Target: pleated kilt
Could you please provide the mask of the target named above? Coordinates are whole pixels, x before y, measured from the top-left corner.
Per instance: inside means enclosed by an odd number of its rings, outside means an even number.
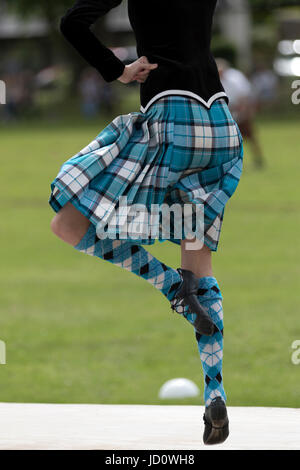
[[[215,101],[209,110],[195,99],[184,96],[168,95],[154,102],[146,112],[134,112],[118,116],[109,124],[86,146],[62,165],[58,174],[51,184],[50,204],[56,213],[69,201],[96,226],[98,237],[124,238],[124,227],[128,228],[128,222],[132,230],[127,231],[127,238],[132,239],[137,244],[153,244],[157,238],[161,241],[169,240],[178,244],[185,235],[183,224],[178,231],[179,218],[173,217],[172,211],[167,218],[170,228],[167,238],[162,213],[158,208],[191,205],[194,216],[200,206],[203,216],[203,241],[211,250],[216,251],[219,241],[225,206],[235,191],[241,176],[243,160],[243,147],[241,133],[228,108],[226,101],[222,98]],[[135,217],[128,208],[134,208]],[[191,225],[195,229],[195,220]],[[124,203],[127,207],[124,213]]]

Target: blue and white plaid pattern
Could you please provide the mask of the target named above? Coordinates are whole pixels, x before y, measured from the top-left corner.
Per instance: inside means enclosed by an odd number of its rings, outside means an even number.
[[[217,327],[217,331],[211,336],[201,335],[195,331],[196,338],[204,375],[204,402],[207,407],[213,399],[219,396],[226,402],[226,395],[223,384],[223,374],[222,370],[223,356],[223,334],[224,330],[223,323],[223,317],[222,296],[217,281],[214,277],[204,277],[199,279],[198,290],[198,300],[210,316]]]
[[[69,201],[96,226],[105,226],[111,219],[122,196],[126,196],[128,205],[142,204],[151,212],[152,204],[190,204],[195,205],[204,204],[204,241],[213,251],[217,250],[225,205],[236,189],[241,175],[243,156],[241,135],[224,99],[216,100],[208,110],[196,100],[188,97],[170,95],[162,98],[153,104],[146,113],[136,112],[118,116],[106,127],[88,145],[62,165],[59,173],[51,185],[52,190],[49,202],[56,212]],[[152,244],[156,240],[149,238],[134,240],[136,244]],[[181,240],[175,239],[171,232],[171,241],[179,244]]]

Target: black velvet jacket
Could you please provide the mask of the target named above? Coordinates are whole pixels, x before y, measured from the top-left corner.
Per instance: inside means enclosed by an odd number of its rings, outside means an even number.
[[[141,111],[145,112],[151,104],[162,96],[171,94],[189,96],[196,98],[206,106],[210,107],[214,100],[220,97],[227,98],[221,83],[215,62],[210,50],[212,23],[217,0],[128,0],[128,9],[129,19],[136,38],[138,56],[146,56],[151,63],[158,63],[158,68],[151,71],[147,79],[140,87]],[[95,36],[90,27],[96,20],[121,3],[123,0],[77,0],[61,19],[60,28],[62,33],[88,63],[97,69],[106,81],[110,82],[120,77],[124,69],[124,64]]]

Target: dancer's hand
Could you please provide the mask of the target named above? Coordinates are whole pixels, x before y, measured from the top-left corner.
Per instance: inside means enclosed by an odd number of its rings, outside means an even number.
[[[118,79],[121,83],[127,84],[134,81],[141,83],[145,82],[150,72],[158,67],[158,64],[150,64],[147,57],[143,56],[138,59],[132,63],[128,65],[126,65],[123,73]]]

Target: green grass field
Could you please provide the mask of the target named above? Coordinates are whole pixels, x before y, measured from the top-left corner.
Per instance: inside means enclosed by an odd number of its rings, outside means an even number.
[[[171,377],[186,377],[195,381],[203,392],[201,365],[192,327],[180,315],[172,314],[168,302],[150,285],[133,275],[107,263],[81,254],[57,239],[51,234],[49,226],[53,213],[48,204],[50,183],[57,173],[62,162],[73,155],[93,139],[108,122],[92,120],[89,124],[77,119],[66,122],[34,123],[9,126],[1,130],[1,295],[0,338],[7,343],[7,365],[0,365],[0,401],[18,402],[85,403],[136,403],[153,404],[162,403],[157,396],[160,386]],[[300,367],[291,363],[291,343],[300,337],[299,306],[299,173],[300,169],[299,146],[299,121],[263,120],[258,127],[267,160],[267,168],[262,171],[255,170],[246,144],[244,173],[237,192],[227,207],[219,251],[214,256],[215,274],[223,291],[225,322],[224,379],[229,405],[298,407],[300,403]],[[179,249],[170,243],[154,245],[150,250],[173,267],[179,266]],[[177,400],[179,404],[204,403],[201,399]]]

